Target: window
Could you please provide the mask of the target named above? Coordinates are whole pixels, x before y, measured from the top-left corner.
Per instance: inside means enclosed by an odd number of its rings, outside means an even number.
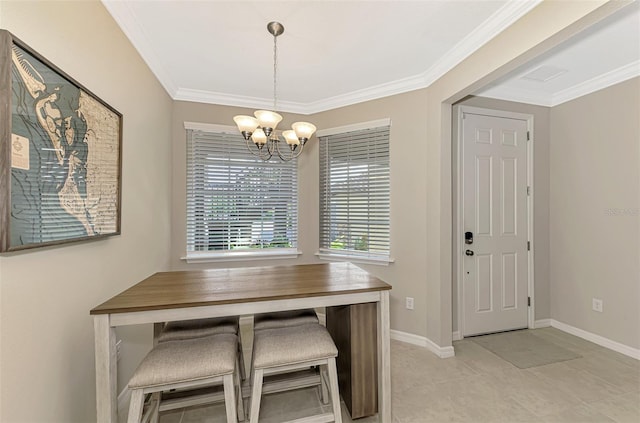
[[[384,120],[329,130],[319,131],[320,177],[320,257],[329,258],[344,258],[357,261],[374,262],[389,262],[390,250],[390,189],[389,144],[390,121]]]
[[[232,128],[209,125],[184,123],[187,130],[187,261],[218,259],[228,260],[282,257],[288,258],[297,256],[297,161],[284,162],[274,160],[265,162],[251,154],[247,149],[244,138]]]

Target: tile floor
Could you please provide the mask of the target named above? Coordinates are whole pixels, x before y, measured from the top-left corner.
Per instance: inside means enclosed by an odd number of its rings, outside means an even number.
[[[454,343],[456,354],[455,358],[441,359],[423,348],[392,340],[392,406],[394,423],[449,422],[633,422],[640,423],[640,362],[553,328],[545,328],[528,331],[534,336],[544,339],[583,356],[572,360],[521,370],[470,340],[462,340]],[[315,413],[322,406],[315,387],[299,391],[268,395],[263,398],[260,422],[277,423]],[[224,405],[204,406],[164,413],[161,417],[160,423],[211,423],[224,422]],[[356,420],[361,423],[377,422],[377,417]],[[346,423],[351,422],[343,404],[343,418]]]

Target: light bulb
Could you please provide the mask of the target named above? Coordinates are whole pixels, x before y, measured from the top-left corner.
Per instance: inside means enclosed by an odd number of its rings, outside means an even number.
[[[237,126],[240,132],[245,133],[243,132],[252,133],[258,127],[259,123],[257,119],[253,117],[244,115],[236,115],[233,119]]]
[[[293,130],[287,130],[282,132],[282,134],[287,144],[292,145],[298,145],[301,143]]]
[[[297,138],[304,142],[308,140],[315,132],[317,128],[313,124],[306,122],[296,122],[291,125],[296,134]]]
[[[258,145],[258,146],[266,144],[267,140],[267,137],[265,133],[262,129],[263,128],[257,128],[251,137],[254,143]]]
[[[278,124],[282,120],[282,116],[274,112],[265,110],[259,110],[254,112],[254,114],[258,121],[259,125],[264,131],[267,136],[274,130],[275,130]]]

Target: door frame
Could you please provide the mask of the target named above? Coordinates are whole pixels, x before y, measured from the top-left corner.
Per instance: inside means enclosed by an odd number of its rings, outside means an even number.
[[[462,135],[463,113],[470,113],[496,117],[519,119],[527,121],[527,129],[530,136],[526,147],[527,167],[527,185],[529,189],[529,195],[527,195],[527,236],[530,246],[527,256],[527,279],[528,295],[530,302],[528,309],[528,329],[535,328],[534,249],[533,212],[534,208],[534,160],[534,115],[493,109],[461,105],[455,105],[453,111],[455,126],[455,136],[456,150],[454,154],[453,173],[456,180],[454,195],[456,199],[453,212],[454,216],[452,244],[452,266],[456,272],[457,300],[457,314],[458,326],[453,338],[455,340],[464,338],[464,301],[462,293],[463,279],[463,264],[462,255],[464,247],[461,237],[464,229],[462,207],[463,203],[462,182]]]

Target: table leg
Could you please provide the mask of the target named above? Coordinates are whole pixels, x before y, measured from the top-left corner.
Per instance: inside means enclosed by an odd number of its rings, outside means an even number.
[[[153,344],[154,348],[156,346],[158,342],[158,338],[161,333],[163,328],[164,328],[165,323],[163,322],[155,322],[153,328]]]
[[[390,348],[390,325],[389,302],[389,291],[381,291],[380,296],[380,300],[377,304],[377,309],[378,323],[377,327],[378,339],[378,411],[381,423],[391,423],[391,391]]]
[[[102,423],[117,423],[117,401],[116,384],[117,372],[116,341],[115,329],[110,326],[109,318],[108,314],[94,315],[95,356],[96,374],[96,394],[97,422]]]

